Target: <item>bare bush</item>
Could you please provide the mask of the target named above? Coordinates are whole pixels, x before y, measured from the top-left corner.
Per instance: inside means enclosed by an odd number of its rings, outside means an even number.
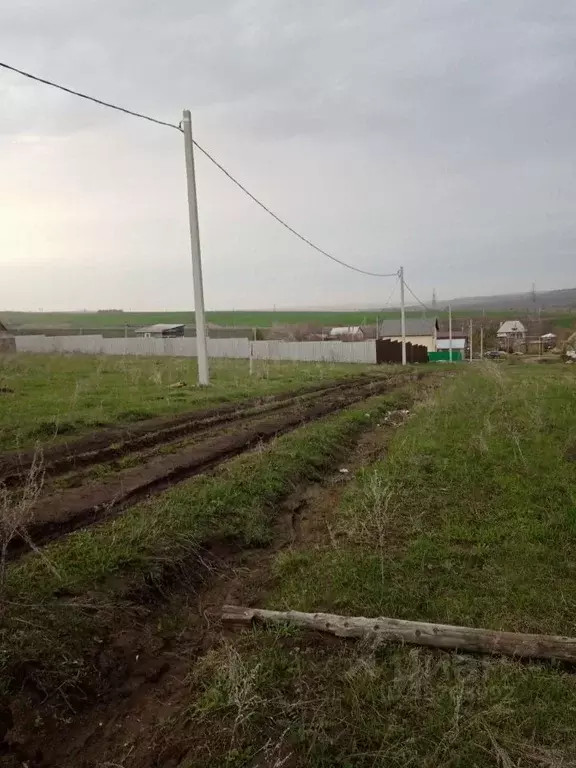
[[[19,538],[26,542],[33,550],[38,551],[29,534],[28,528],[34,517],[34,509],[43,489],[45,477],[45,471],[43,453],[38,447],[35,452],[33,461],[23,485],[16,490],[11,490],[4,484],[0,485],[0,587],[4,584],[9,546],[14,539]]]

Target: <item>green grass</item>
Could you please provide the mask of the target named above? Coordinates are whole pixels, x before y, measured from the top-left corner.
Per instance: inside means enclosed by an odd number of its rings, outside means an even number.
[[[238,768],[249,765],[288,765],[292,768],[518,768],[562,768],[576,764],[573,724],[576,716],[576,687],[572,673],[500,659],[488,663],[473,657],[458,657],[417,649],[345,645],[341,640],[329,645],[289,629],[247,632],[233,642],[225,641],[206,656],[190,678],[190,703],[187,710],[162,725],[157,736],[158,742],[188,746],[188,757],[180,763],[181,768]]]
[[[1,592],[4,603],[0,633],[0,687],[8,693],[23,675],[51,696],[99,685],[98,651],[105,646],[110,635],[129,623],[136,624],[144,609],[146,596],[174,581],[201,580],[206,572],[198,556],[208,541],[233,542],[238,546],[262,545],[268,541],[276,514],[274,505],[300,482],[317,479],[353,444],[355,437],[383,411],[391,408],[402,393],[394,394],[376,398],[275,440],[267,449],[237,458],[215,475],[198,478],[170,489],[165,494],[135,507],[109,523],[72,534],[60,542],[46,547],[41,554],[31,554],[7,569]]]
[[[273,568],[274,586],[266,598],[268,607],[402,617],[514,630],[576,634],[576,491],[576,377],[571,366],[484,365],[453,370],[428,401],[416,406],[409,422],[398,430],[383,455],[357,475],[327,519],[329,536],[279,552]],[[323,640],[288,626],[227,636],[191,667],[186,705],[146,734],[160,755],[174,747],[180,768],[243,768],[250,766],[305,768],[573,768],[576,764],[576,679],[573,670],[559,665],[401,647]],[[111,624],[119,625],[141,604],[152,583],[162,587],[171,568],[187,573],[202,536],[236,537],[241,545],[267,542],[275,504],[295,483],[318,478],[345,453],[375,407],[371,403],[279,439],[267,451],[237,460],[223,476],[194,481],[106,526],[76,535],[47,550],[58,575],[36,556],[10,569],[6,586],[8,621],[4,631],[4,679],[18,681],[18,661],[24,658],[44,689],[68,692],[95,674],[93,647],[104,644]],[[98,606],[95,614],[74,607],[76,600]],[[398,403],[399,393],[380,403],[384,409]]]
[[[208,388],[197,388],[197,361],[187,358],[142,358],[76,355],[19,355],[0,356],[0,387],[13,391],[0,393],[0,451],[29,446],[38,441],[45,443],[84,433],[96,427],[124,423],[211,406],[247,397],[264,396],[324,382],[374,369],[373,366],[316,363],[257,362],[253,376],[249,377],[247,360],[211,360],[212,385]],[[188,386],[172,389],[169,385],[183,381]]]
[[[573,556],[576,537],[576,381],[571,368],[548,369],[532,366],[499,366],[491,364],[478,371],[469,371],[451,380],[426,406],[422,406],[393,444],[385,460],[363,471],[334,523],[349,545],[337,551],[289,556],[278,565],[283,575],[283,593],[276,596],[280,603],[309,609],[313,607],[486,627],[516,631],[576,634],[576,562]],[[298,582],[311,568],[315,575],[303,590]],[[368,546],[377,539],[380,547]]]
[[[576,379],[572,368],[485,365],[445,380],[432,399],[416,408],[411,420],[397,432],[384,457],[360,472],[327,522],[331,535],[324,540],[280,553],[275,563],[275,586],[265,601],[272,608],[419,619],[501,629],[576,635]],[[436,767],[564,768],[576,765],[573,725],[576,714],[576,676],[560,665],[461,655],[424,649],[325,642],[290,628],[246,633],[217,647],[191,679],[190,710],[168,724],[168,738],[184,739],[199,729],[202,736],[190,749],[186,768],[253,765],[265,755],[272,764],[311,768]]]
[[[576,313],[570,313],[572,314],[557,315],[553,317],[554,322],[555,326],[563,328],[572,329],[576,326]]]

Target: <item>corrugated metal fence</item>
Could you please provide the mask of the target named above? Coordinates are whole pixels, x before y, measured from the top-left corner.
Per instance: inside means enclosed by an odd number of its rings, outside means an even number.
[[[208,339],[208,353],[211,358],[249,358],[251,353],[253,359],[368,364],[401,362],[401,346],[399,342],[375,340],[356,342],[329,341],[289,342],[275,340],[265,341],[250,341],[244,338]],[[176,356],[197,357],[196,339],[191,337],[163,339],[159,338],[107,338],[94,334],[69,336],[46,336],[42,335],[16,336],[16,350],[20,352],[158,356]],[[407,343],[407,362],[427,362],[428,358],[426,347]]]
[[[363,363],[371,364],[376,362],[376,349],[374,341],[354,342],[327,341],[291,342],[271,340],[272,341],[252,341],[253,355],[255,359],[336,362]]]
[[[267,360],[279,360],[364,363],[376,363],[376,350],[374,341],[360,342],[343,342],[337,341],[315,342],[251,341],[244,338],[208,339],[208,355],[213,358],[249,358],[251,347],[254,359]],[[197,357],[196,339],[188,337],[166,339],[158,338],[105,338],[99,335],[52,336],[36,335],[16,336],[16,349],[20,352],[49,353],[82,353],[87,354]]]
[[[160,338],[105,338],[100,335],[66,336],[34,336],[16,336],[16,349],[20,352],[51,353],[73,353],[119,355],[164,356],[180,356],[193,357],[197,356],[196,339],[188,337],[164,339]],[[210,357],[248,358],[250,349],[248,340],[240,338],[232,339],[209,339],[208,350]]]
[[[376,358],[378,363],[402,363],[402,343],[398,341],[388,340],[378,340],[376,343]],[[417,345],[407,342],[406,345],[406,359],[408,363],[428,363],[428,351],[426,346],[422,345]]]

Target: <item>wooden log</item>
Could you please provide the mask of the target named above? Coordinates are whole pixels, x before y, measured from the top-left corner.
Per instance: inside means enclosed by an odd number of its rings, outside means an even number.
[[[576,638],[557,636],[526,634],[395,619],[380,617],[376,618],[350,617],[321,613],[307,613],[295,611],[277,611],[227,605],[223,607],[222,620],[224,624],[238,627],[260,623],[290,623],[303,628],[329,633],[345,638],[373,637],[378,640],[433,647],[442,649],[504,655],[522,658],[548,659],[576,663]]]

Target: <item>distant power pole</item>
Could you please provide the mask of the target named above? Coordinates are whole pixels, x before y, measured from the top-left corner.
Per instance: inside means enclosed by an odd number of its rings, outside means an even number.
[[[405,366],[407,362],[406,337],[405,301],[404,267],[400,267],[399,273],[400,285],[401,315],[401,326],[402,348],[402,365]]]
[[[452,346],[453,342],[452,331],[452,316],[451,305],[448,306],[449,320],[449,362],[452,362],[453,358]]]
[[[471,318],[469,321],[469,358],[471,362],[473,358],[473,321]]]
[[[436,290],[434,287],[432,297],[432,307],[435,311],[437,308],[437,297]]]
[[[193,273],[193,281],[196,327],[196,339],[198,366],[198,384],[206,387],[209,383],[209,371],[205,316],[201,256],[195,172],[194,153],[191,122],[191,114],[189,110],[184,110],[182,126],[184,137],[188,198],[191,249]]]

